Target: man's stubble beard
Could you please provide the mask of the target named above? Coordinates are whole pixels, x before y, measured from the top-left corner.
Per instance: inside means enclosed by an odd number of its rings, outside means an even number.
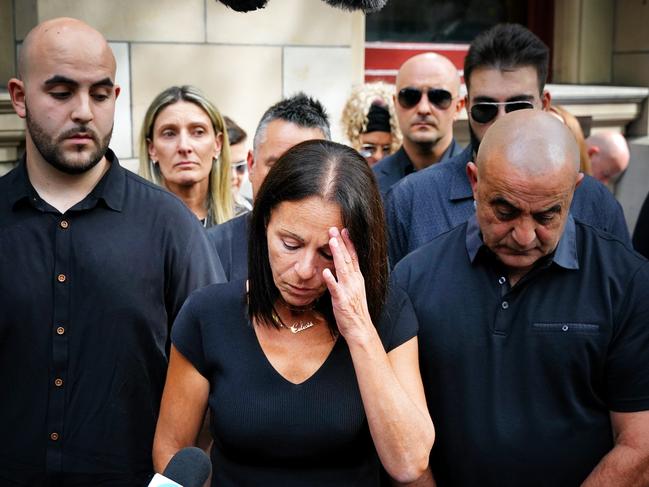
[[[103,139],[99,140],[97,133],[86,126],[81,125],[66,131],[58,136],[56,140],[46,133],[40,125],[30,116],[29,112],[26,108],[26,123],[29,134],[36,148],[44,160],[61,172],[72,175],[85,173],[97,165],[103,158],[107,150],[112,134],[113,127]],[[66,137],[77,132],[83,132],[90,135],[96,146],[96,150],[90,153],[86,160],[80,163],[67,160],[65,155],[61,148],[62,144]]]

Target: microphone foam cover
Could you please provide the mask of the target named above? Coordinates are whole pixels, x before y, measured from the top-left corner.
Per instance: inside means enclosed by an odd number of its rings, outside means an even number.
[[[357,10],[361,10],[366,13],[376,12],[382,9],[386,4],[388,0],[324,0],[325,2],[334,7],[350,11]]]
[[[264,8],[269,0],[220,0],[222,3],[233,10],[240,12],[246,12]]]
[[[187,447],[180,450],[172,457],[163,473],[164,476],[180,484],[184,487],[202,487],[209,476],[211,472],[211,461],[204,451],[195,447]]]

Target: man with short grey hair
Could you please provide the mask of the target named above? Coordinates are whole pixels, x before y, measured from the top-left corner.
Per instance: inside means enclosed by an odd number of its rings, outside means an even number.
[[[327,113],[319,101],[302,93],[298,94],[274,104],[264,113],[257,127],[253,141],[253,151],[248,152],[248,169],[254,198],[271,168],[284,152],[301,142],[314,139],[330,140],[330,129]],[[247,252],[248,248],[248,229],[251,214],[247,213],[208,230],[208,237],[214,246],[223,266],[228,281],[247,278],[248,272]]]

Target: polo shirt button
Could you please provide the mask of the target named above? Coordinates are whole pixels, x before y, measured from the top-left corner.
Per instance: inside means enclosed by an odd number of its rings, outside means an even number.
[[[50,435],[50,439],[53,441],[57,441],[59,438],[59,434],[55,432],[52,432]]]
[[[562,329],[563,332],[568,331],[569,327],[568,325],[564,324],[561,329]]]
[[[63,385],[63,380],[59,378],[56,378],[54,382],[55,386],[60,387]]]
[[[506,301],[503,301],[501,304],[502,308],[506,310],[507,308],[508,310],[509,305],[510,304]]]
[[[58,282],[62,283],[65,282],[67,278],[66,277],[64,274],[59,274],[57,277]]]
[[[498,281],[498,283],[502,285],[503,284],[506,282],[506,278],[501,276]]]
[[[64,229],[67,229],[69,226],[69,222],[67,220],[64,220],[60,221],[60,227]]]
[[[60,326],[56,328],[56,333],[59,335],[63,335],[65,332],[65,328],[62,326]]]

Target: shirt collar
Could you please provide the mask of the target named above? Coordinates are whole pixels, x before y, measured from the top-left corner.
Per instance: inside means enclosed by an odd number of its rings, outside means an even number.
[[[83,201],[77,204],[86,208],[89,203],[83,204],[84,202],[97,201],[102,200],[110,208],[116,211],[121,211],[123,207],[124,202],[126,179],[126,170],[119,165],[119,162],[112,150],[108,149],[105,155],[109,163],[109,168],[87,197]],[[9,187],[9,202],[13,209],[18,203],[23,201],[38,198],[37,193],[29,181],[26,165],[26,157],[24,154],[13,174],[13,178]]]
[[[108,207],[116,211],[122,211],[126,189],[126,170],[120,166],[118,159],[112,150],[108,149],[105,155],[110,164],[108,169],[102,178],[89,194],[99,200],[103,200]]]
[[[552,262],[566,269],[574,270],[579,269],[576,234],[576,227],[574,219],[569,213],[564,229],[563,233],[552,256]],[[482,238],[475,213],[473,214],[467,222],[466,237],[466,249],[470,262],[474,263],[481,248],[485,247]]]
[[[461,200],[471,198],[473,197],[472,189],[466,173],[466,164],[473,159],[473,150],[470,143],[461,153],[454,158],[453,167],[448,168],[450,172],[449,183],[449,200]]]
[[[453,158],[456,153],[456,148],[457,144],[454,138],[453,138],[447,149],[444,152],[440,158],[438,162],[438,164],[443,163]]]

